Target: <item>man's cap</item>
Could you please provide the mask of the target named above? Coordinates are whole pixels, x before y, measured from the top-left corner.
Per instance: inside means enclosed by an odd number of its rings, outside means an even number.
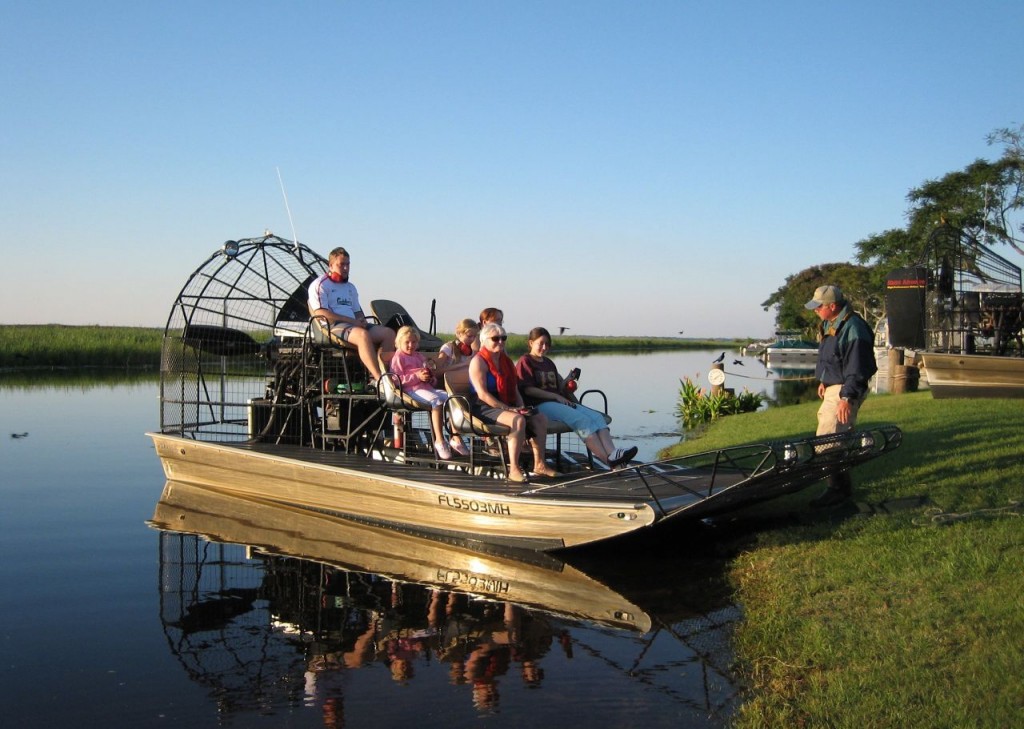
[[[831,285],[825,285],[817,288],[814,293],[812,299],[805,304],[805,308],[809,310],[813,310],[825,304],[844,302],[843,292],[837,286]]]

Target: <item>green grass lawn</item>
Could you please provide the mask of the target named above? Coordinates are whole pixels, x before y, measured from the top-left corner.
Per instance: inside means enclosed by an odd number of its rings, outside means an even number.
[[[806,503],[820,492],[819,486],[749,511],[747,516],[800,515],[774,527],[763,527],[733,560],[729,572],[745,616],[734,638],[739,672],[750,692],[733,721],[737,727],[947,727],[1020,725],[1024,703],[1024,523],[1024,441],[1019,430],[1024,404],[1019,400],[934,400],[927,391],[913,394],[870,396],[861,411],[860,424],[895,423],[904,430],[904,443],[898,450],[854,470],[854,501],[862,505],[816,514]],[[703,436],[674,449],[672,453],[697,451],[745,442],[813,432],[816,402],[718,420]]]

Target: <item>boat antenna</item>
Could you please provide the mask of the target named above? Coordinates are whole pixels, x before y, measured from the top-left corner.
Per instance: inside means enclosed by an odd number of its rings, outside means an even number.
[[[299,241],[296,232],[288,200],[279,167],[275,167],[284,202],[292,233],[295,249],[295,253],[299,255]]]

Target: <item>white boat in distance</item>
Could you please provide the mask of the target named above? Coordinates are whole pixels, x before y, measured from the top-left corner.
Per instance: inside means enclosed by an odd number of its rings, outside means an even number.
[[[818,353],[818,345],[802,338],[801,331],[778,331],[776,335],[776,339],[764,347],[762,355],[767,366],[772,367],[784,367],[794,369],[812,369],[816,366]]]
[[[296,508],[425,533],[545,551],[565,549],[722,514],[805,487],[898,447],[902,433],[893,425],[847,434],[754,444],[610,470],[589,456],[577,437],[554,424],[549,430],[547,459],[560,475],[530,483],[507,482],[507,454],[489,455],[484,431],[465,415],[465,398],[453,396],[446,407],[447,427],[469,439],[469,455],[441,461],[433,452],[428,413],[407,407],[386,396],[388,382],[372,388],[355,352],[322,339],[311,324],[306,304],[306,286],[327,267],[324,259],[303,245],[270,236],[226,243],[191,275],[171,309],[162,345],[160,431],[150,433],[167,479]]]

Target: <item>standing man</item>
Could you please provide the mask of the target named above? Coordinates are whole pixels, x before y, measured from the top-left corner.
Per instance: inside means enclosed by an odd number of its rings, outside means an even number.
[[[832,284],[817,287],[811,300],[806,303],[805,308],[816,312],[821,320],[819,327],[819,349],[815,375],[819,381],[818,394],[822,401],[817,413],[817,436],[854,430],[858,411],[868,393],[868,382],[877,370],[874,354],[874,338],[871,330],[863,318],[853,311],[840,288]],[[816,507],[834,506],[850,498],[852,487],[849,472],[844,472],[830,477],[827,490],[810,504]]]
[[[308,294],[308,307],[313,317],[322,317],[327,321],[331,335],[355,347],[363,364],[369,373],[374,383],[378,381],[381,375],[377,359],[378,346],[388,352],[394,350],[395,332],[387,327],[370,324],[366,319],[359,303],[357,289],[349,280],[350,256],[344,247],[337,247],[330,252],[328,259],[328,270],[309,285]]]

